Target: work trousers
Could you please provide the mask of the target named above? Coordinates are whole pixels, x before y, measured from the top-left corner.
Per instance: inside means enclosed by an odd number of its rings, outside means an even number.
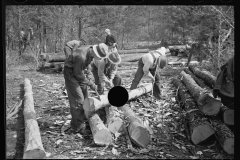
[[[68,96],[70,107],[70,112],[72,117],[71,122],[71,126],[74,130],[78,130],[81,124],[87,120],[84,113],[83,107],[83,103],[84,99],[88,97],[87,85],[82,84],[74,77],[73,68],[72,68],[65,66],[64,69],[64,74],[65,84]]]
[[[138,68],[134,78],[131,85],[130,90],[136,89],[138,85],[144,74],[143,69],[144,63],[143,65],[142,58],[140,58],[138,62]],[[158,72],[157,72],[155,76],[155,81],[153,87],[153,94],[155,98],[160,99],[161,97],[161,93],[160,76]],[[156,71],[156,67],[154,68],[150,68],[149,70],[152,75],[154,75]]]
[[[95,66],[96,65],[92,63],[92,72],[94,76],[95,81],[95,85],[97,85],[97,90],[100,95],[104,94],[104,83],[101,83],[99,79],[98,72],[98,68]],[[122,84],[122,79],[120,75],[119,74],[115,74],[115,76],[112,82],[114,86],[121,86]],[[110,72],[109,70],[103,73],[107,76],[106,77],[110,78]]]

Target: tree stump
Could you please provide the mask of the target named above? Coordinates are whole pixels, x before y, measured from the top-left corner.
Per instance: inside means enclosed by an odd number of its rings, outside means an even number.
[[[41,137],[38,125],[36,118],[36,114],[34,108],[34,102],[33,97],[32,86],[29,79],[25,78],[24,83],[24,92],[25,90],[24,99],[24,108],[23,112],[25,125],[25,141],[24,150],[23,159],[44,159],[46,156],[45,151],[42,144]]]
[[[207,122],[206,118],[204,118],[203,114],[199,111],[194,100],[191,95],[187,92],[186,88],[182,82],[179,79],[175,78],[172,81],[172,82],[177,89],[178,87],[178,94],[179,98],[184,106],[184,110],[186,111],[186,115],[185,119],[188,124],[189,125],[185,124],[186,132],[190,134],[190,136],[189,134],[191,140],[195,145],[206,140],[215,133],[214,132],[214,131],[210,124]]]
[[[221,104],[222,106],[221,102],[213,98],[209,91],[206,90],[201,88],[201,87],[196,84],[196,83],[190,75],[185,73],[183,70],[180,74],[183,78],[183,81],[186,86],[186,87],[189,91],[193,97],[196,101],[201,112],[205,114],[210,116],[212,115],[216,115],[220,112]]]

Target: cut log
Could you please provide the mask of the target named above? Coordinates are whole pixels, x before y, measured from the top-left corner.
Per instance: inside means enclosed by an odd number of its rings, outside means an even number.
[[[215,84],[216,78],[215,76],[214,76],[209,72],[205,70],[203,71],[202,69],[202,71],[198,68],[196,66],[190,65],[189,67],[190,71],[192,71],[195,75],[203,80],[204,80],[204,81],[209,87],[213,88]]]
[[[90,97],[86,98],[83,103],[83,106],[86,118],[87,117],[89,117],[99,109],[108,106],[110,106],[108,99],[108,95],[100,95],[100,100],[96,99],[98,98]],[[129,96],[129,100],[136,98],[142,95],[151,91],[152,89],[152,85],[151,83],[147,83],[143,85],[143,86],[136,89],[132,90],[128,92]]]
[[[38,124],[36,118],[36,114],[34,108],[34,102],[33,97],[32,86],[29,79],[25,78],[24,85],[24,92],[25,90],[24,99],[24,111],[23,111],[25,126],[25,141],[24,150],[23,159],[44,159],[46,156],[45,151],[42,144],[41,137],[39,130]]]
[[[189,91],[193,97],[196,101],[201,112],[205,114],[210,116],[213,115],[217,115],[220,111],[221,105],[222,105],[220,101],[213,98],[210,92],[201,88],[201,87],[197,85],[197,84],[189,74],[187,74],[183,71],[179,74],[183,77],[183,81],[186,86],[186,87]]]
[[[234,110],[230,109],[225,106],[222,106],[221,109],[223,121],[226,125],[230,125],[233,126],[234,124]]]
[[[146,148],[150,141],[150,134],[148,130],[143,124],[143,123],[140,118],[137,117],[131,109],[126,105],[123,106],[119,108],[124,112],[124,116],[129,123],[128,127],[128,131],[131,141],[139,147],[141,147]]]
[[[60,53],[56,54],[48,54],[46,57],[46,61],[49,62],[64,62],[66,58],[64,54],[58,54]]]
[[[187,92],[186,88],[182,82],[179,79],[175,78],[172,81],[172,82],[177,89],[178,87],[178,95],[179,99],[184,107],[183,107],[186,112],[186,117],[183,119],[189,124],[185,124],[185,128],[187,133],[190,138],[190,139],[195,145],[206,140],[215,133],[214,132],[214,131],[210,124],[207,122],[203,115],[198,109],[194,100],[191,95]]]
[[[191,75],[191,76],[195,81],[201,88],[206,88],[206,86],[202,80],[197,77],[187,68],[184,69],[184,70],[187,74]]]
[[[106,114],[107,120],[107,127],[111,133],[115,134],[116,132],[120,132],[122,128],[123,124],[123,121],[117,107],[111,106],[109,107],[105,107]]]
[[[118,53],[121,54],[125,54],[138,53],[146,53],[150,51],[149,49],[133,49],[131,50],[118,50]]]
[[[215,135],[219,142],[223,148],[224,151],[230,155],[233,155],[234,153],[234,135],[228,127],[223,123],[222,122],[222,121],[215,119],[212,120],[212,125],[215,130]]]
[[[93,138],[95,143],[99,145],[109,145],[112,141],[112,137],[111,133],[106,127],[98,115],[99,114],[93,114],[89,119],[89,124],[92,132]]]

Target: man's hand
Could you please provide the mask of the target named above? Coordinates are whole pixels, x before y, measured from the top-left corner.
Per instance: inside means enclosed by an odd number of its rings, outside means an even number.
[[[93,83],[92,82],[89,86],[94,92],[97,88],[97,86]]]
[[[111,88],[114,87],[113,83],[110,81],[106,81],[106,83],[110,89]]]

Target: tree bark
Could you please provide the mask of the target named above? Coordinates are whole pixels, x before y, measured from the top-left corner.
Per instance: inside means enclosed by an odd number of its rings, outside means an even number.
[[[183,71],[179,74],[183,77],[183,82],[185,83],[186,87],[189,91],[193,97],[196,101],[201,112],[205,114],[210,116],[211,115],[216,115],[219,113],[221,105],[222,105],[221,102],[213,98],[209,92],[210,91],[205,90],[198,86],[191,76],[187,74]]]
[[[92,132],[93,138],[95,143],[99,145],[109,145],[112,141],[112,137],[111,132],[107,129],[102,121],[98,115],[99,114],[94,114],[94,115],[90,117],[88,121],[89,121],[89,124]]]
[[[215,130],[215,135],[219,142],[223,148],[224,151],[229,154],[232,155],[234,154],[234,135],[228,127],[223,123],[219,120],[215,119],[212,120],[212,125]]]
[[[189,68],[189,70],[193,72],[195,75],[203,80],[204,80],[204,81],[209,87],[213,88],[215,84],[216,79],[217,78],[210,73],[211,72],[206,71],[202,71],[198,68],[194,66],[190,65]]]
[[[90,117],[90,115],[91,115],[99,109],[108,106],[110,106],[108,99],[108,95],[100,95],[100,100],[96,99],[98,98],[90,97],[86,98],[83,103],[83,106],[86,117]],[[152,89],[152,84],[150,83],[146,83],[148,84],[144,84],[144,86],[130,91],[128,92],[129,96],[129,100],[136,98],[142,95],[151,91]]]
[[[110,132],[112,132],[114,135],[117,131],[118,132],[122,129],[123,123],[123,121],[117,107],[111,106],[109,107],[105,107],[106,114],[107,120],[107,126]]]
[[[124,116],[129,123],[128,127],[128,131],[131,141],[139,147],[141,147],[146,148],[150,141],[150,134],[148,130],[143,124],[143,123],[140,118],[137,117],[134,113],[129,107],[125,105],[120,108],[123,111],[124,115]]]
[[[185,127],[187,135],[189,138],[195,145],[206,140],[215,133],[214,132],[214,131],[210,124],[208,123],[202,114],[198,109],[195,102],[191,95],[187,92],[186,88],[182,82],[179,79],[175,78],[172,81],[172,82],[177,89],[178,87],[178,96],[181,103],[180,103],[182,108],[186,111],[186,117],[184,117],[185,122]]]
[[[36,114],[34,108],[34,102],[33,97],[32,86],[29,79],[25,78],[24,85],[24,92],[25,90],[24,99],[24,110],[23,112],[25,124],[25,141],[24,150],[23,159],[44,159],[46,155],[42,144],[41,137],[39,130],[38,124],[36,118]]]
[[[56,53],[58,54],[55,53],[53,54],[47,54],[46,57],[46,62],[64,62],[66,58],[65,54],[63,53]]]
[[[202,80],[197,77],[187,68],[184,69],[184,70],[187,74],[191,75],[191,76],[195,81],[201,88],[206,88],[206,86]]]

